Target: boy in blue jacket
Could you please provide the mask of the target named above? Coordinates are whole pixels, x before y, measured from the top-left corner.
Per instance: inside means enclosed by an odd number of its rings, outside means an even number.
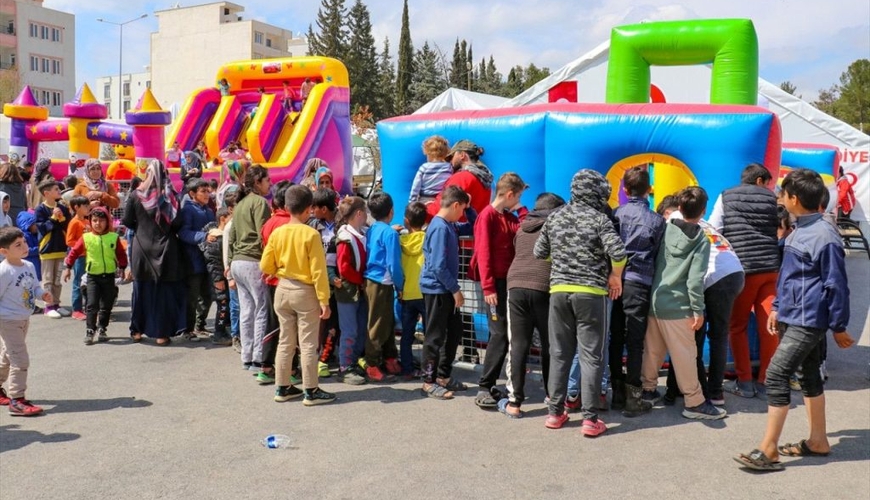
[[[211,334],[206,329],[206,322],[211,303],[211,293],[212,281],[209,276],[205,258],[198,245],[203,242],[212,243],[218,238],[213,234],[207,233],[202,229],[208,224],[215,222],[215,215],[208,206],[210,198],[210,189],[207,181],[200,178],[194,178],[185,186],[191,201],[183,205],[178,215],[181,221],[178,233],[190,265],[188,280],[188,298],[187,305],[186,338],[191,341],[199,341],[199,335],[205,336]]]
[[[797,218],[796,230],[786,239],[782,263],[777,283],[777,293],[767,325],[769,335],[779,335],[780,341],[768,368],[766,380],[768,411],[766,432],[758,448],[733,458],[743,467],[761,471],[781,470],[780,456],[826,456],[831,452],[826,430],[824,386],[820,371],[821,346],[827,329],[832,330],[835,341],[840,348],[849,348],[855,343],[847,331],[850,313],[849,294],[842,241],[836,229],[823,220],[818,208],[826,188],[820,174],[807,169],[799,169],[791,172],[782,182],[784,207]],[[788,413],[791,397],[788,379],[798,370],[809,422],[810,434],[808,439],[779,446],[778,442]]]
[[[451,399],[454,393],[445,387],[450,385],[452,366],[463,331],[462,318],[459,310],[465,301],[459,285],[459,236],[471,236],[477,213],[469,208],[470,196],[458,186],[448,186],[441,194],[440,209],[427,228],[423,244],[424,259],[419,282],[425,305],[426,315],[425,321],[426,331],[421,366],[424,382],[421,390],[427,396],[436,399]],[[464,213],[468,223],[457,223]]]
[[[33,264],[36,272],[37,279],[41,281],[41,264],[39,256],[39,235],[36,223],[36,217],[32,212],[26,211],[20,211],[17,217],[16,224],[24,234],[25,241],[28,247],[28,254],[25,260]]]
[[[389,224],[394,214],[392,197],[385,193],[378,193],[371,196],[368,203],[370,214],[376,221],[370,228],[366,236],[367,261],[364,276],[366,280],[366,292],[369,302],[368,338],[365,350],[366,374],[370,381],[378,382],[386,380],[401,373],[401,367],[398,361],[398,353],[394,336],[394,290],[401,301],[404,284],[404,275],[401,263],[401,249],[399,235]],[[387,373],[381,370],[382,363]]]

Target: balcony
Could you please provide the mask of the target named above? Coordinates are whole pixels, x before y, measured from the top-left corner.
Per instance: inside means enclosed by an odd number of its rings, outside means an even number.
[[[13,69],[17,67],[17,65],[9,62],[4,62],[0,61],[0,70],[8,70]]]
[[[0,31],[0,47],[17,47],[17,39],[15,35],[7,33],[4,29],[4,31]]]

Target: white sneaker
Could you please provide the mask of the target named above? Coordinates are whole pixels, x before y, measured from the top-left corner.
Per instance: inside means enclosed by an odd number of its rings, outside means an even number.
[[[59,307],[56,311],[63,317],[70,317],[71,315],[71,311],[63,307]]]
[[[51,309],[53,310],[49,310],[44,313],[45,316],[54,319],[59,319],[64,318],[58,310]]]

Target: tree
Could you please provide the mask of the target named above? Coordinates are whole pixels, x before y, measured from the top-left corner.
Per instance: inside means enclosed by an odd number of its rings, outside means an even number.
[[[466,58],[466,68],[468,69],[468,73],[466,77],[468,81],[468,90],[474,90],[476,85],[475,80],[475,72],[472,46],[469,42],[468,46]]]
[[[355,106],[365,105],[372,106],[377,101],[377,76],[378,64],[374,38],[371,33],[371,24],[369,12],[362,0],[356,0],[349,13],[348,26],[350,33],[350,37],[345,58],[345,63],[348,69],[351,92],[351,99]]]
[[[431,50],[427,40],[421,49],[416,52],[414,66],[415,70],[409,87],[410,95],[409,107],[413,110],[417,109],[437,96],[446,89],[444,81],[439,74],[437,66],[437,54]]]
[[[792,95],[793,95],[797,96],[796,92],[797,88],[794,84],[789,81],[785,81],[780,84],[780,89]]]
[[[412,75],[414,70],[413,66],[414,52],[410,31],[409,21],[408,4],[407,0],[404,1],[398,52],[398,64],[396,82],[396,111],[401,114],[409,113],[411,110],[409,106],[410,97],[409,90]]]
[[[322,0],[321,6],[318,11],[316,22],[319,32],[315,33],[310,24],[308,33],[309,53],[313,55],[331,57],[343,60],[348,42],[348,34],[345,24],[345,20],[347,13],[343,0]]]
[[[525,78],[523,84],[523,90],[527,89],[550,75],[550,71],[549,68],[537,68],[534,63],[530,63],[525,70]]]
[[[853,62],[840,77],[840,83],[838,87],[840,96],[838,100],[836,109],[839,113],[838,117],[854,126],[863,132],[865,124],[870,120],[870,59],[860,59]]]
[[[450,86],[456,88],[464,88],[463,77],[466,71],[464,59],[465,55],[464,51],[460,51],[460,42],[457,37],[454,48],[453,55],[452,64],[450,68],[449,79]],[[462,44],[465,44],[465,40],[463,40]]]
[[[372,111],[375,119],[384,119],[395,115],[395,101],[394,97],[395,85],[395,73],[391,59],[390,50],[389,39],[385,37],[383,49],[380,55],[378,63],[378,85],[376,93],[377,98]]]
[[[520,94],[524,89],[523,85],[524,73],[524,68],[518,65],[510,69],[506,82],[502,88],[501,95],[505,97],[512,98]]]
[[[834,116],[836,115],[835,107],[839,98],[839,91],[836,85],[832,85],[829,89],[820,89],[817,100],[811,104],[824,113]]]
[[[22,84],[20,74],[16,66],[13,66],[8,69],[0,70],[0,103],[11,103],[18,95],[22,89]]]

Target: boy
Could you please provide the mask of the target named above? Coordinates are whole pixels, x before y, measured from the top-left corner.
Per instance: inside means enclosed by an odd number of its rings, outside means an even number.
[[[599,436],[607,430],[605,423],[599,419],[596,406],[599,398],[604,368],[604,345],[606,334],[606,296],[616,300],[621,294],[622,271],[626,261],[625,248],[604,208],[610,198],[611,186],[604,176],[592,170],[582,169],[572,178],[570,203],[551,215],[545,223],[535,244],[534,254],[537,259],[551,259],[549,329],[551,362],[548,389],[550,395],[549,412],[545,425],[549,429],[560,429],[569,419],[565,407],[568,374],[575,354],[580,346],[582,435],[589,437]],[[607,257],[612,263],[608,277]]]
[[[423,317],[425,331],[425,302],[419,284],[420,276],[424,261],[423,250],[423,244],[425,236],[423,229],[427,216],[427,206],[421,202],[412,202],[406,208],[404,218],[404,226],[408,229],[408,233],[400,236],[400,243],[402,251],[402,266],[406,281],[401,311],[402,334],[400,344],[400,355],[402,375],[408,379],[414,378],[413,354],[412,349],[415,338],[416,328],[418,317]]]
[[[54,302],[51,294],[42,289],[32,264],[24,260],[28,252],[23,232],[16,227],[0,227],[0,254],[5,258],[0,264],[0,309],[3,319],[0,323],[0,405],[7,406],[10,416],[34,416],[42,413],[43,409],[30,403],[25,397],[29,359],[25,340],[28,330],[30,316],[35,306],[35,298],[39,297],[47,304]],[[1,386],[7,382],[8,394]]]
[[[115,284],[116,269],[124,270],[127,266],[127,257],[126,252],[120,243],[118,233],[112,230],[111,216],[105,207],[96,207],[91,210],[89,219],[91,230],[83,235],[75,242],[65,260],[66,268],[63,273],[64,283],[70,279],[71,271],[81,257],[86,259],[85,267],[87,272],[87,311],[85,345],[93,345],[98,326],[98,342],[108,342],[107,329],[114,303],[117,296],[117,288]],[[97,316],[99,311],[99,322]]]
[[[29,211],[21,211],[18,215],[16,223],[18,228],[24,233],[25,241],[28,247],[28,256],[24,259],[33,264],[36,272],[37,279],[41,280],[41,262],[39,258],[39,235],[35,215]]]
[[[831,452],[826,433],[825,400],[823,382],[820,372],[820,349],[827,329],[832,329],[835,343],[842,348],[852,347],[854,341],[846,330],[850,317],[849,291],[842,243],[837,231],[823,220],[818,210],[825,186],[819,174],[807,169],[797,169],[788,174],[782,183],[786,210],[797,217],[797,229],[787,238],[782,265],[777,284],[777,296],[767,326],[770,335],[780,335],[780,342],[769,366],[766,381],[768,404],[768,416],[765,434],[758,448],[749,453],[736,456],[735,461],[748,468],[763,471],[779,470],[783,468],[779,461],[780,456],[826,456]],[[777,446],[789,409],[790,400],[789,377],[799,369],[801,373],[800,383],[806,405],[810,431],[809,439]]]
[[[419,282],[425,305],[426,314],[425,318],[426,332],[421,364],[423,380],[422,392],[429,397],[443,400],[452,398],[454,393],[445,387],[453,380],[451,376],[453,363],[463,330],[462,318],[459,310],[465,301],[459,285],[459,237],[472,235],[477,212],[468,208],[470,201],[470,196],[457,186],[448,186],[441,194],[439,211],[429,224],[423,240],[423,262]],[[461,224],[457,223],[464,213],[468,222]]]
[[[520,205],[520,197],[527,186],[517,174],[510,172],[502,175],[496,184],[496,198],[479,213],[474,229],[474,252],[471,262],[471,268],[477,272],[488,310],[489,337],[483,370],[479,382],[479,391],[474,403],[481,408],[495,408],[504,395],[496,386],[508,349],[507,316],[507,274],[515,254],[514,238],[519,228],[520,219],[512,213],[519,210],[519,217],[523,219],[528,211]]]
[[[636,166],[625,172],[623,179],[624,191],[629,197],[627,202],[615,210],[614,215],[618,231],[626,249],[627,261],[623,277],[623,294],[612,303],[609,354],[609,364],[613,390],[611,407],[616,410],[622,410],[625,417],[634,417],[651,410],[652,405],[642,400],[642,390],[640,377],[650,300],[650,289],[655,273],[657,255],[665,227],[665,220],[650,209],[648,197],[651,191],[650,177],[646,167]],[[623,353],[625,349],[627,353],[624,374],[623,369]]]
[[[642,398],[652,406],[661,399],[657,389],[658,373],[666,354],[669,353],[680,392],[684,395],[685,407],[682,414],[687,419],[714,420],[726,417],[725,410],[714,406],[704,397],[696,369],[697,350],[694,333],[704,325],[704,281],[709,262],[710,248],[709,241],[699,222],[706,209],[708,199],[705,191],[699,187],[688,187],[678,194],[679,210],[684,219],[672,219],[667,223],[661,248],[656,259],[655,275],[652,283],[648,327],[645,338],[641,380],[643,388]]]
[[[42,195],[44,201],[37,206],[35,210],[37,227],[41,237],[39,250],[42,270],[42,287],[52,295],[54,303],[46,304],[45,315],[50,318],[57,319],[70,316],[72,312],[60,306],[60,296],[62,292],[61,276],[63,267],[63,261],[67,251],[65,234],[71,217],[67,207],[60,203],[61,196],[59,187],[56,181],[48,179],[41,182],[37,188]]]
[[[224,346],[232,345],[232,338],[230,334],[229,289],[228,283],[224,274],[223,257],[223,232],[231,216],[230,208],[224,207],[217,211],[216,217],[218,221],[206,224],[202,230],[205,234],[215,236],[215,240],[211,242],[204,240],[198,245],[203,254],[211,283],[212,291],[216,305],[215,330],[211,338],[213,344]]]
[[[71,199],[75,196],[74,192],[76,187],[78,183],[78,178],[74,175],[69,175],[64,177],[62,185],[61,197],[64,203],[71,206]]]
[[[534,210],[525,217],[515,238],[515,256],[507,274],[509,327],[509,351],[506,359],[507,385],[508,397],[499,401],[499,411],[510,417],[517,418],[522,417],[521,406],[525,398],[524,388],[528,355],[535,328],[539,332],[541,343],[541,362],[545,393],[549,372],[549,344],[548,331],[550,262],[534,258],[533,250],[541,229],[551,213],[566,204],[562,198],[552,193],[542,193],[535,201]]]
[[[302,186],[292,186],[287,189],[285,206],[291,214],[291,221],[274,231],[264,249],[260,267],[264,275],[278,276],[279,282],[275,297],[275,310],[280,320],[280,335],[276,359],[276,377],[278,385],[274,398],[278,402],[284,402],[303,394],[305,407],[335,401],[335,395],[319,388],[316,347],[319,323],[330,316],[329,299],[329,286],[324,252],[318,232],[306,225],[313,199],[312,191]],[[291,359],[298,345],[301,353],[303,391],[289,384]]]
[[[202,242],[212,243],[218,240],[216,236],[202,230],[207,224],[215,222],[215,214],[208,207],[210,189],[207,181],[196,177],[187,183],[186,189],[191,201],[180,209],[178,216],[181,221],[178,233],[190,266],[188,277],[187,317],[185,338],[196,343],[200,336],[207,336],[211,333],[206,328],[207,315],[211,305],[211,281],[203,254],[199,247]]]
[[[320,234],[326,255],[330,286],[330,308],[332,312],[329,319],[322,323],[319,340],[320,356],[318,366],[319,377],[331,377],[328,362],[338,342],[339,329],[337,305],[334,293],[334,284],[338,276],[336,265],[336,235],[335,222],[338,194],[331,189],[322,186],[314,191],[312,214],[308,221],[308,225],[315,228]]]
[[[90,211],[90,204],[87,198],[83,196],[73,196],[70,201],[70,205],[73,215],[66,232],[66,246],[72,248],[82,237],[85,232],[88,228],[88,215]],[[86,316],[84,313],[81,285],[82,280],[85,274],[85,257],[81,256],[75,262],[73,268],[73,279],[71,300],[73,309],[72,318],[78,320],[85,320]]]
[[[370,381],[379,382],[387,380],[401,373],[401,367],[397,359],[398,355],[394,335],[394,291],[400,301],[403,300],[404,276],[401,264],[401,248],[398,234],[389,224],[394,215],[393,201],[388,193],[375,193],[369,200],[368,205],[371,216],[376,220],[366,234],[366,244],[367,260],[364,276],[367,280],[366,291],[369,302],[369,335],[365,350],[366,374]],[[382,363],[388,374],[384,374],[381,368]]]

